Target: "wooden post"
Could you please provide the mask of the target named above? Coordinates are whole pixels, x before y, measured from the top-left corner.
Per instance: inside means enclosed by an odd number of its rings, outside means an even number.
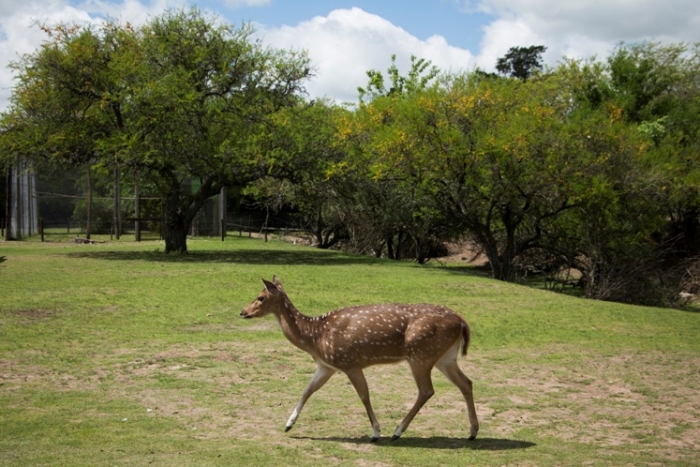
[[[227,200],[227,190],[225,186],[222,186],[220,192],[219,199],[220,219],[221,237],[222,243],[225,239],[226,235],[227,213],[227,208],[226,204]]]
[[[114,232],[116,240],[120,240],[121,228],[121,212],[120,199],[121,201],[120,192],[120,172],[118,167],[116,167],[114,175],[114,221],[113,219],[114,227]]]
[[[141,239],[140,218],[140,193],[138,180],[137,178],[134,190],[135,200],[134,208],[135,220],[135,241],[140,243]]]
[[[164,198],[161,198],[161,214],[160,219],[161,217],[160,224],[160,239],[163,240],[165,235],[165,202]]]
[[[27,235],[31,236],[35,233],[33,229],[35,225],[33,221],[34,217],[36,214],[34,209],[35,203],[34,204],[35,196],[33,193],[35,188],[33,182],[34,180],[33,173],[28,171],[26,177],[27,175],[27,179],[26,188],[27,192],[26,196],[27,202],[27,208],[28,216]]]
[[[86,232],[86,239],[90,240],[91,236],[91,228],[93,196],[91,168],[88,163],[87,174],[87,191],[88,189],[87,198],[87,209]],[[69,219],[68,228],[68,233],[70,233],[70,221]]]
[[[14,181],[16,185],[15,193],[16,195],[15,206],[16,204],[15,230],[16,234],[14,238],[18,240],[22,238],[23,218],[23,208],[21,192],[22,193],[20,182],[21,184],[21,178],[20,167],[18,166],[17,174]]]
[[[6,216],[5,231],[4,240],[11,240],[12,209],[12,168],[8,168],[7,173],[6,196]]]

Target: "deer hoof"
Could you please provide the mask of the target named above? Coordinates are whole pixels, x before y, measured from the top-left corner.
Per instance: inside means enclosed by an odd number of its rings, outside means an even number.
[[[285,428],[285,432],[287,432],[291,430],[293,426],[286,426]]]
[[[377,437],[372,437],[370,440],[371,443],[375,443],[377,442],[379,438]]]
[[[398,435],[394,434],[391,439],[393,441],[394,441],[400,438],[401,435]]]
[[[472,435],[467,439],[470,441],[474,440],[475,438],[476,440],[476,435]]]

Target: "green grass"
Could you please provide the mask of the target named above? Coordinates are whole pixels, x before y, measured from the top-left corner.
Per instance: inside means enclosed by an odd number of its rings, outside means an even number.
[[[191,254],[164,256],[160,242],[111,242],[93,245],[30,242],[0,243],[0,466],[180,465],[184,466],[277,465],[697,465],[700,410],[700,313],[590,301],[495,281],[458,267],[423,266],[231,236],[225,241],[200,239],[189,242]],[[436,393],[400,440],[369,444],[371,429],[359,399],[346,378],[339,374],[309,400],[293,431],[283,433],[284,425],[315,368],[312,359],[285,340],[273,319],[242,320],[237,315],[273,274],[279,275],[296,307],[313,316],[340,306],[376,302],[428,302],[445,304],[463,315],[472,326],[473,342],[461,366],[473,380],[481,430],[478,439],[469,443],[466,410],[461,394],[438,373],[434,375]],[[415,400],[416,390],[406,365],[372,367],[366,372],[374,407],[387,437]]]

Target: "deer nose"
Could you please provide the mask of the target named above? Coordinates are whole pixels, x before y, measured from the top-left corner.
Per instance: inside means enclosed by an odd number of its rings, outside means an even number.
[[[245,312],[247,311],[243,310],[240,312],[240,316],[244,318],[248,318],[250,316]]]

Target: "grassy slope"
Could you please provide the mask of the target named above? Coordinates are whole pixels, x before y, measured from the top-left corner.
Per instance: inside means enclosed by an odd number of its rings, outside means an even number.
[[[322,458],[324,465],[600,465],[639,464],[694,465],[698,456],[700,405],[700,315],[681,311],[634,307],[579,299],[492,281],[456,268],[418,266],[258,240],[231,238],[226,242],[199,240],[190,242],[192,255],[165,257],[156,243],[87,245],[22,243],[0,243],[0,365],[0,465],[317,465]],[[244,322],[237,314],[273,274],[278,274],[299,310],[314,316],[339,306],[375,302],[431,302],[445,304],[462,314],[472,325],[473,343],[462,367],[474,381],[476,401],[482,427],[479,440],[467,443],[468,423],[463,399],[441,375],[435,374],[436,393],[400,441],[367,444],[370,427],[359,400],[344,376],[338,375],[312,397],[292,432],[283,434],[283,426],[314,369],[313,361],[286,341],[271,318]],[[415,388],[406,365],[370,368],[367,372],[373,403],[385,435],[391,433],[415,399]]]

